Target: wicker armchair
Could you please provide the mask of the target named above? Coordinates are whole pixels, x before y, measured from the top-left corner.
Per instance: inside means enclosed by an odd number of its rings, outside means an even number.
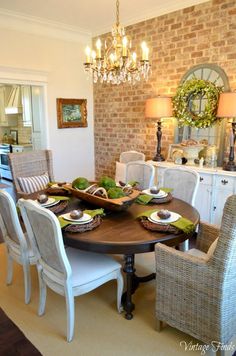
[[[18,153],[10,153],[8,156],[13,179],[13,182],[17,198],[27,198],[27,193],[22,192],[17,178],[20,177],[27,177],[40,175],[46,172],[48,172],[49,177],[50,181],[54,181],[53,171],[52,156],[52,150],[39,150],[37,151],[33,151]]]
[[[200,340],[205,343],[210,344],[214,341],[220,342],[227,345],[236,334],[236,194],[227,199],[224,210],[221,227],[219,229],[209,224],[200,224],[199,233],[197,239],[197,248],[203,252],[207,252],[209,247],[215,239],[219,236],[216,247],[211,257],[207,253],[204,259],[171,248],[162,244],[157,244],[155,249],[156,259],[156,308],[157,328],[160,332],[162,321]]]

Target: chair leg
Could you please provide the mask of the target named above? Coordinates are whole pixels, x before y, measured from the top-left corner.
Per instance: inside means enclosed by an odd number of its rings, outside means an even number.
[[[74,301],[74,297],[72,292],[72,288],[66,286],[65,289],[66,306],[67,312],[67,341],[70,342],[72,341],[74,333],[74,322],[75,314]]]
[[[31,297],[31,284],[30,267],[28,261],[27,263],[23,263],[24,279],[25,297],[25,304],[29,304]]]
[[[157,319],[156,320],[156,329],[159,333],[163,328],[163,322],[161,320]]]
[[[189,240],[185,240],[185,241],[179,244],[179,250],[184,252],[185,251],[189,250]]]
[[[119,273],[117,277],[117,308],[119,313],[121,313],[123,311],[123,307],[121,303],[121,301],[123,290],[124,283],[122,274],[121,274],[119,270]]]
[[[41,275],[41,273],[42,269],[38,266],[37,267],[38,271],[39,285],[39,298],[38,315],[41,316],[45,313],[46,298],[47,292],[46,284],[43,279]]]
[[[13,259],[9,253],[8,251],[7,254],[7,275],[6,284],[9,285],[12,283],[13,277]]]

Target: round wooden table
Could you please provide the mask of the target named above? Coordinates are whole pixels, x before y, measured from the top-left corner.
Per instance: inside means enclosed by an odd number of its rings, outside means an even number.
[[[75,233],[63,232],[64,241],[66,245],[83,250],[101,253],[112,254],[124,254],[125,262],[123,270],[126,274],[127,288],[124,300],[124,307],[127,319],[132,319],[132,312],[134,308],[132,301],[132,294],[140,282],[148,281],[153,278],[154,274],[149,276],[140,278],[135,275],[134,260],[135,254],[154,251],[155,244],[159,242],[171,246],[175,246],[189,238],[190,236],[183,233],[176,235],[164,232],[155,232],[147,230],[142,226],[138,219],[136,219],[137,215],[144,211],[151,209],[166,209],[175,212],[192,221],[195,226],[199,221],[199,212],[189,204],[179,199],[174,198],[171,202],[159,205],[155,204],[141,205],[134,203],[128,210],[121,212],[108,212],[104,218],[100,226],[94,230],[81,233]],[[78,200],[73,200],[73,204],[69,206],[69,210],[80,207],[81,201]]]

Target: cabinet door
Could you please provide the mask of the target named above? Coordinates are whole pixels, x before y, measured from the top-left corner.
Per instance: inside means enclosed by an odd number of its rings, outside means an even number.
[[[198,211],[199,212],[201,221],[209,222],[210,224],[211,220],[211,213],[212,185],[212,175],[208,174],[204,174],[200,173],[200,180],[198,189],[195,201],[195,207]]]
[[[234,194],[234,184],[235,178],[233,177],[221,176],[217,176],[216,178],[214,192],[213,198],[212,215],[212,223],[220,226],[223,213],[224,206],[227,199],[230,195]]]

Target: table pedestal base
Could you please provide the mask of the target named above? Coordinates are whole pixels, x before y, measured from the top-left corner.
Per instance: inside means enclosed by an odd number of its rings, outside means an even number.
[[[132,254],[130,255],[125,255],[125,264],[123,270],[126,274],[126,287],[127,289],[125,293],[123,294],[122,299],[122,303],[126,312],[125,317],[127,320],[131,320],[133,317],[132,311],[135,309],[135,305],[132,301],[132,295],[138,287],[140,282],[141,283],[142,283],[150,281],[155,278],[156,274],[154,273],[151,274],[143,277],[139,277],[135,274],[134,261],[134,255]]]

